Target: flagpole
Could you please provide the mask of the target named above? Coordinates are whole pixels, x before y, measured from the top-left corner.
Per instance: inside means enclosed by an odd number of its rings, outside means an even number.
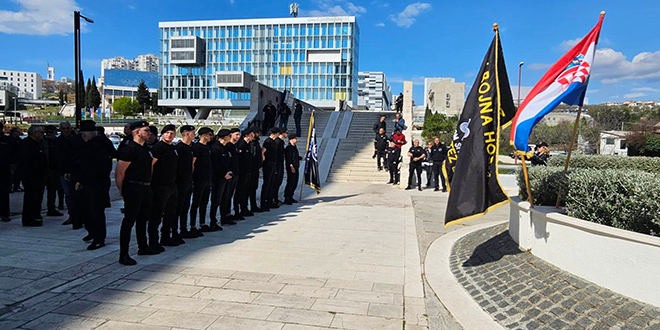
[[[573,130],[572,137],[569,148],[566,161],[565,163],[564,172],[566,174],[568,169],[571,156],[575,142],[579,125],[580,123],[580,119],[582,110],[582,106],[580,106],[577,114]],[[559,208],[561,193],[562,195],[562,190],[560,186],[559,188],[555,208]]]
[[[521,154],[522,165],[524,176],[526,189],[527,189],[528,196],[528,200],[530,204],[530,208],[533,208],[534,206],[529,179],[528,172],[526,167],[525,158],[525,154]]]
[[[306,168],[308,164],[309,149],[310,143],[310,138],[312,131],[313,122],[315,109],[312,109],[310,116],[308,132],[305,156],[305,165],[304,167]],[[303,188],[305,184],[304,179],[305,171],[303,171],[303,181],[300,187],[299,192],[299,201],[302,201]]]

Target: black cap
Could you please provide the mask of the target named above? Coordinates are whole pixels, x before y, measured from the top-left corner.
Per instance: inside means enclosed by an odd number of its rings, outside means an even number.
[[[161,131],[161,134],[163,134],[168,131],[172,131],[176,132],[176,128],[175,125],[169,124],[167,125],[165,125]]]
[[[152,134],[157,136],[158,135],[158,131],[156,126],[149,126],[149,129]]]
[[[293,139],[297,139],[299,137],[295,134],[291,134],[288,136],[289,140]]]
[[[207,127],[203,127],[198,130],[198,135],[204,135],[209,133],[213,134],[213,130],[211,128]]]
[[[221,129],[217,132],[217,136],[221,138],[222,138],[229,135],[230,134],[230,130],[226,129]]]
[[[53,125],[48,125],[46,126],[45,126],[44,130],[47,132],[57,132],[57,127]]]
[[[148,127],[149,125],[147,121],[141,120],[142,121],[138,121],[131,123],[129,127],[131,131],[137,129],[144,127]]]
[[[232,134],[238,132],[240,133],[240,129],[238,128],[233,128],[230,130],[230,134]]]
[[[548,147],[548,144],[545,142],[541,142],[536,145],[537,148],[544,147]]]
[[[183,133],[189,131],[194,131],[195,129],[193,125],[183,125],[180,129],[180,133]]]
[[[274,127],[270,129],[270,134],[278,134],[280,133],[280,129],[276,127]]]
[[[80,131],[83,132],[93,132],[97,131],[96,127],[95,126],[95,122],[92,120],[85,120],[80,122]]]

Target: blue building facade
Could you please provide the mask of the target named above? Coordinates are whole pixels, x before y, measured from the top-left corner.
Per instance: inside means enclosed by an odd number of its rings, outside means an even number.
[[[249,106],[249,93],[230,92],[218,87],[216,81],[216,73],[226,71],[244,71],[254,76],[259,82],[279,90],[289,89],[296,97],[319,107],[334,108],[337,100],[345,100],[350,105],[357,104],[357,80],[359,57],[359,27],[354,17],[300,17],[294,18],[170,22],[159,22],[160,49],[159,102],[160,106],[177,107],[224,109]]]

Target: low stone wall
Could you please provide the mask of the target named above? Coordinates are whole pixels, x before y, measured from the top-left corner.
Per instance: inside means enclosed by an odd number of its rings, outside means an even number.
[[[660,288],[658,276],[660,272],[660,238],[650,236],[623,230],[586,221],[558,213],[556,208],[540,206],[529,209],[529,204],[514,196],[510,205],[509,233],[522,249],[528,250],[533,254],[558,267],[594,283],[637,300],[660,307]]]

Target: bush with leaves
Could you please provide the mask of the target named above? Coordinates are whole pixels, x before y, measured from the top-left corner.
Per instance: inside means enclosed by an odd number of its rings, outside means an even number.
[[[457,116],[452,116],[448,117],[444,114],[440,113],[436,113],[428,116],[425,120],[423,127],[422,136],[426,142],[432,142],[434,137],[439,137],[442,142],[449,143],[452,141],[452,135],[456,129],[458,118]]]
[[[569,167],[573,169],[577,168],[603,169],[611,169],[634,170],[660,174],[660,158],[648,157],[629,157],[621,156],[599,155],[579,155],[575,154],[571,156]],[[547,164],[549,166],[554,166],[563,167],[566,161],[566,155],[558,155],[550,158]]]
[[[530,185],[535,205],[555,206],[558,187],[562,188],[562,196],[561,205],[565,205],[567,214],[580,219],[636,232],[647,234],[660,232],[660,178],[657,174],[633,170],[617,169],[600,170],[591,168],[579,168],[571,170],[565,175],[561,167],[539,167],[530,167],[529,172]],[[527,199],[527,192],[522,172],[518,170],[519,194],[521,199]]]
[[[139,102],[128,97],[122,97],[115,100],[112,105],[114,112],[119,114],[123,116],[134,116],[140,111],[140,106]]]

